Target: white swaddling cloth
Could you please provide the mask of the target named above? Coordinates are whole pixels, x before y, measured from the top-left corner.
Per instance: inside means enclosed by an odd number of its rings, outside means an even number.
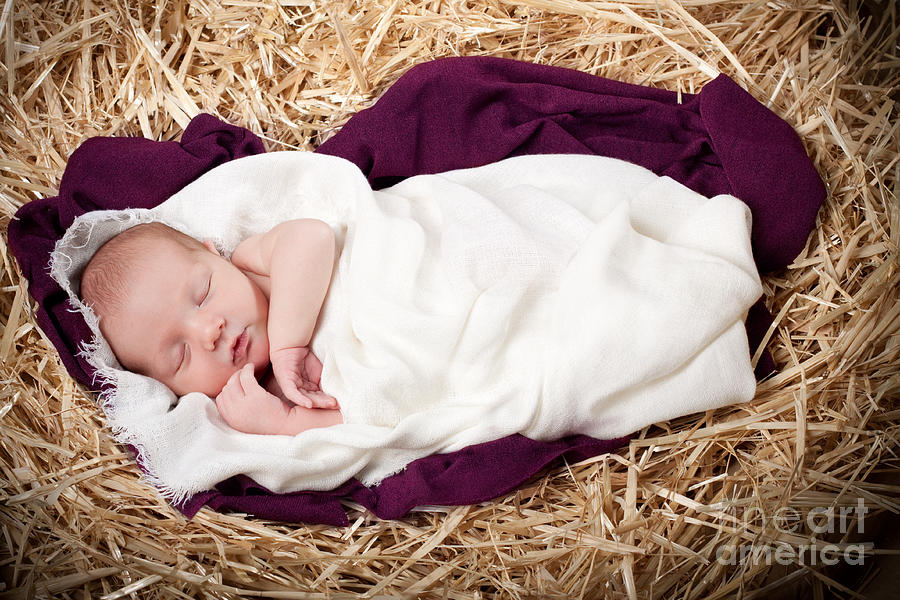
[[[671,180],[624,161],[588,155],[540,155],[516,157],[481,167],[413,177],[382,191],[372,191],[358,168],[342,158],[302,152],[276,152],[234,160],[212,170],[154,209],[90,212],[76,220],[54,251],[51,272],[86,318],[96,338],[83,352],[111,387],[104,395],[104,409],[118,440],[138,447],[150,481],[175,502],[241,473],[275,492],[333,489],[353,476],[370,486],[418,458],[518,433],[543,441],[578,432],[604,439],[622,436],[659,421],[751,399],[756,388],[742,319],[762,291],[749,242],[750,214],[745,204],[727,194],[708,199]],[[244,434],[228,428],[207,396],[195,392],[177,399],[162,383],[122,370],[99,331],[95,315],[77,299],[79,275],[94,251],[111,236],[140,222],[160,220],[199,239],[213,239],[227,255],[243,240],[288,219],[319,218],[334,227],[340,252],[311,346],[323,364],[321,388],[338,399],[345,423],[289,436]]]

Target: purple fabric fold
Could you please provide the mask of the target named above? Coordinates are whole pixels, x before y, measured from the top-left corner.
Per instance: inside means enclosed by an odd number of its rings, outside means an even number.
[[[358,113],[334,136],[316,150],[355,161],[376,190],[415,174],[432,173],[480,165],[521,154],[575,153],[598,154],[630,161],[673,179],[708,197],[727,192],[749,204],[754,218],[752,238],[754,256],[761,273],[784,268],[802,250],[825,195],[825,187],[793,129],[724,74],[707,84],[697,95],[678,93],[616,81],[573,70],[490,57],[440,59],[411,68],[371,107]]]
[[[349,525],[341,501],[350,500],[367,507],[376,516],[383,519],[400,519],[417,506],[434,505],[463,505],[486,501],[511,491],[560,458],[574,462],[616,450],[628,442],[629,437],[601,440],[581,435],[570,436],[549,442],[537,442],[517,434],[500,439],[467,447],[457,452],[428,456],[410,463],[404,471],[384,480],[375,488],[369,488],[354,479],[329,492],[299,492],[284,494],[273,493],[246,476],[234,477],[218,485],[216,490],[199,493],[179,508],[188,516],[193,516],[204,504],[215,510],[245,512],[277,521],[317,523],[339,526]]]
[[[316,150],[354,161],[377,189],[412,175],[476,166],[520,154],[591,153],[629,160],[674,179],[707,196],[729,192],[749,204],[753,215],[752,249],[761,272],[784,268],[803,247],[825,195],[825,188],[792,128],[723,74],[705,86],[699,94],[678,96],[672,92],[622,83],[571,70],[488,57],[443,58],[411,68],[370,108],[355,115],[337,134]],[[156,142],[139,138],[91,138],[71,155],[57,197],[36,200],[23,206],[9,224],[9,244],[39,305],[37,320],[74,378],[91,388],[92,369],[77,353],[78,344],[90,334],[79,314],[68,311],[65,294],[49,277],[46,264],[56,241],[77,216],[91,210],[154,206],[200,175],[223,162],[264,151],[260,139],[247,130],[224,123],[208,114],[193,118],[179,142]],[[217,510],[233,510],[280,521],[347,525],[342,498],[363,504],[380,518],[400,518],[415,506],[430,504],[451,505],[485,501],[509,491],[560,457],[577,460],[619,448],[628,439],[600,440],[577,435],[552,442],[538,442],[516,435],[450,453],[426,457],[370,489],[353,480],[332,491],[274,494],[246,477],[235,477],[191,498],[178,508],[190,517],[205,504]],[[747,325],[752,349],[772,320],[760,302],[751,310]],[[770,373],[774,364],[762,361],[758,374]]]

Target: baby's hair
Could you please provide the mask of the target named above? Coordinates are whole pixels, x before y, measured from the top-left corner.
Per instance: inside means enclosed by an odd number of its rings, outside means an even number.
[[[136,225],[116,235],[102,245],[94,254],[81,275],[80,296],[99,316],[111,314],[120,309],[127,294],[129,285],[136,271],[140,269],[140,259],[148,253],[153,251],[153,245],[162,242],[174,242],[188,250],[201,250],[205,247],[197,240],[158,221]]]

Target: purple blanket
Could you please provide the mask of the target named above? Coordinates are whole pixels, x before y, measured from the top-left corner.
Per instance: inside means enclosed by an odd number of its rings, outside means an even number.
[[[674,93],[610,80],[570,70],[489,57],[445,58],[416,66],[400,78],[374,106],[357,114],[333,137],[316,150],[354,161],[377,189],[412,175],[480,165],[514,155],[546,153],[591,153],[625,159],[672,178],[707,196],[728,192],[748,203],[753,214],[752,244],[757,264],[763,272],[785,267],[803,248],[826,192],[793,129],[723,74],[705,86],[698,95],[683,95],[680,105]],[[29,282],[29,291],[39,303],[38,323],[56,347],[69,373],[90,388],[92,368],[76,355],[78,344],[91,334],[78,313],[68,312],[65,295],[45,269],[55,243],[77,216],[91,210],[154,206],[206,171],[226,161],[265,151],[259,139],[247,130],[223,123],[208,114],[193,118],[179,142],[157,142],[139,138],[91,138],[74,151],[62,178],[59,197],[35,200],[23,206],[9,226],[9,244]],[[543,444],[517,435],[450,453],[422,458],[370,490],[353,479],[334,491],[273,494],[246,477],[236,477],[188,500],[180,509],[190,517],[205,504],[217,510],[235,510],[274,520],[347,525],[340,498],[353,499],[381,518],[400,518],[415,506],[427,504],[456,505],[488,500],[513,489],[559,457],[577,460],[616,449],[628,439],[598,440],[579,435]],[[753,349],[772,319],[759,302],[748,317],[748,331]],[[767,361],[757,373],[770,373],[774,366]]]

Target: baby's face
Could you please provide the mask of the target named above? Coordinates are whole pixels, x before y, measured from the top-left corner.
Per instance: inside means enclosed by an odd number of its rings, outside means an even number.
[[[174,242],[161,241],[154,244],[155,250],[143,257],[137,267],[123,308],[101,319],[101,329],[121,363],[128,368],[159,380],[180,396],[190,392],[202,392],[213,398],[219,394],[230,376],[249,362],[254,364],[256,373],[260,374],[269,364],[269,350],[267,332],[268,302],[262,290],[241,271],[212,249],[189,250]]]

